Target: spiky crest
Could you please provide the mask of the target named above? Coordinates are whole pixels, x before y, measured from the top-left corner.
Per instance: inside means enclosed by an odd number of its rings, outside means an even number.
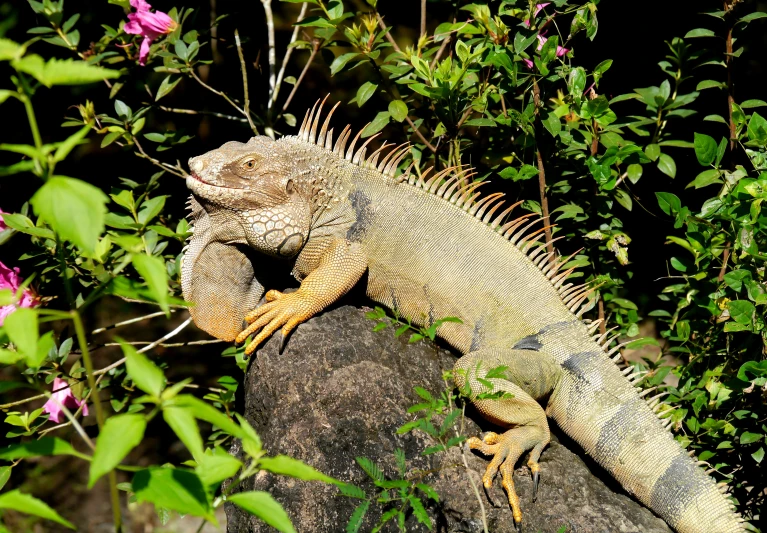
[[[356,134],[347,148],[347,143],[353,132],[348,124],[333,143],[333,129],[329,129],[331,118],[340,103],[335,104],[320,126],[321,113],[328,96],[317,102],[306,114],[296,137],[332,152],[353,164],[377,172],[385,177],[420,189],[447,201],[481,221],[528,256],[530,260],[547,278],[557,290],[564,304],[579,318],[591,307],[592,302],[590,298],[599,285],[564,283],[575,268],[562,270],[581,249],[566,257],[561,256],[539,241],[552,225],[546,225],[546,220],[531,213],[519,216],[507,222],[506,217],[523,202],[517,202],[502,209],[506,204],[503,193],[484,195],[478,190],[486,182],[474,182],[469,179],[476,174],[471,167],[460,165],[452,166],[436,172],[433,167],[413,174],[414,163],[403,172],[397,175],[399,165],[409,152],[410,142],[397,145],[385,142],[368,156],[367,147],[379,134],[371,136],[355,152],[355,147],[364,129]],[[622,360],[620,350],[630,342],[624,342],[610,349],[610,345],[619,335],[607,339],[607,333],[594,336],[594,341],[602,347],[608,357],[617,363]],[[636,385],[644,378],[644,374],[636,373],[628,375],[633,368],[629,366],[626,375],[630,383]],[[667,393],[661,393],[647,401],[652,409],[660,406],[660,398]],[[601,319],[587,323],[589,335],[593,335],[601,323]],[[642,390],[642,397],[655,389]],[[552,239],[552,243],[565,237],[561,236]],[[537,224],[543,225],[533,231]]]

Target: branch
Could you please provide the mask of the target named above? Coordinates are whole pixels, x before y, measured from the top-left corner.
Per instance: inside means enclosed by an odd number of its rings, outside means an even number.
[[[147,159],[156,166],[177,176],[185,179],[187,176],[186,172],[180,167],[175,167],[160,161],[148,155],[144,150],[137,138],[134,135],[133,140],[139,152],[133,152],[136,156]]]
[[[165,315],[165,311],[160,311],[154,313],[120,322],[104,327],[95,329],[91,333],[91,335],[95,335],[102,332],[112,329],[138,322],[143,320]],[[169,311],[172,313],[176,311],[174,308]]]
[[[295,48],[291,46],[297,39],[300,28],[299,26],[295,26],[289,44],[282,62],[280,70],[277,76],[276,82],[272,96],[269,100],[267,105],[268,111],[270,111],[277,99],[278,95],[287,65],[294,49]],[[308,3],[304,3],[296,22],[300,22],[305,16],[308,7]]]
[[[319,49],[320,41],[315,40],[313,44],[313,49],[310,56],[293,88],[286,101],[282,108],[281,114],[285,112],[289,106],[291,101],[295,94],[305,75],[312,63]]]
[[[421,13],[420,32],[420,36],[423,37],[426,33],[426,0],[421,0]]]
[[[533,95],[536,118],[536,154],[539,177],[539,190],[541,201],[541,205],[545,228],[546,246],[549,253],[554,253],[552,241],[552,233],[550,225],[550,217],[546,192],[546,182],[544,166],[540,148],[541,134],[539,109],[541,105],[540,89],[535,78],[533,80]]]
[[[245,118],[241,118],[216,112],[201,110],[197,110],[177,108],[171,108],[159,105],[158,104],[158,109],[168,112],[174,113],[194,115],[210,115],[216,117],[245,123],[249,121]]]
[[[378,24],[381,29],[386,30],[385,36],[394,49],[398,52],[402,51],[394,40],[389,31],[386,27],[380,14],[376,11],[376,15],[378,22]]]
[[[269,53],[268,51],[269,73],[270,100],[272,98],[275,92],[276,82],[276,77],[275,73],[276,65],[275,42],[274,29],[274,23],[273,14],[271,6],[271,0],[261,0],[265,12],[268,37]]]
[[[240,61],[243,81],[244,99],[244,114],[255,136],[258,135],[258,130],[252,120],[250,113],[250,105],[248,83],[247,71],[238,30],[236,28],[234,33],[238,54]]]
[[[413,130],[417,137],[425,144],[428,149],[434,153],[436,153],[436,149],[421,133],[418,128],[416,128],[412,120],[407,115],[405,118],[407,122]]]

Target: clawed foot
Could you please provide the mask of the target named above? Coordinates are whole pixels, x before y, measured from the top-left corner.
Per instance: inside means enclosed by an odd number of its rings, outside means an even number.
[[[544,444],[541,443],[540,434],[540,429],[536,427],[523,426],[509,430],[501,435],[493,432],[486,433],[481,440],[475,436],[467,440],[468,448],[479,450],[482,454],[493,456],[482,479],[483,484],[486,489],[490,489],[494,478],[500,469],[502,479],[502,485],[506,492],[512,511],[515,527],[522,523],[522,514],[520,506],[520,501],[515,489],[513,478],[514,467],[520,456],[529,449],[533,448],[528,463],[533,479],[533,501],[535,501],[538,487],[540,467],[537,461]]]
[[[246,348],[245,355],[250,356],[261,343],[272,335],[282,325],[280,351],[284,348],[285,341],[289,333],[299,324],[307,320],[322,309],[321,305],[299,288],[296,292],[286,294],[275,290],[268,291],[265,296],[266,302],[247,315],[244,320],[250,325],[238,335],[234,342],[241,344],[252,334],[259,332]]]

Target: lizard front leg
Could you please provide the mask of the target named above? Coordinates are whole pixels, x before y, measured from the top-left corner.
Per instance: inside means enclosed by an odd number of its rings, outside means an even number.
[[[295,292],[285,294],[275,290],[268,291],[265,296],[266,302],[247,315],[245,319],[250,325],[236,337],[236,343],[242,343],[251,335],[258,332],[246,349],[244,354],[251,355],[259,345],[281,327],[281,347],[289,333],[299,324],[307,320],[333,303],[350,290],[359,280],[367,269],[367,257],[359,244],[342,239],[337,239],[328,246],[319,258],[316,268],[306,276],[301,285]]]

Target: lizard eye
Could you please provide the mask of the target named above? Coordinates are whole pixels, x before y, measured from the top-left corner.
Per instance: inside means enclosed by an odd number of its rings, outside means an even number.
[[[243,163],[242,165],[245,170],[251,170],[255,168],[255,159],[249,159],[244,162]]]

